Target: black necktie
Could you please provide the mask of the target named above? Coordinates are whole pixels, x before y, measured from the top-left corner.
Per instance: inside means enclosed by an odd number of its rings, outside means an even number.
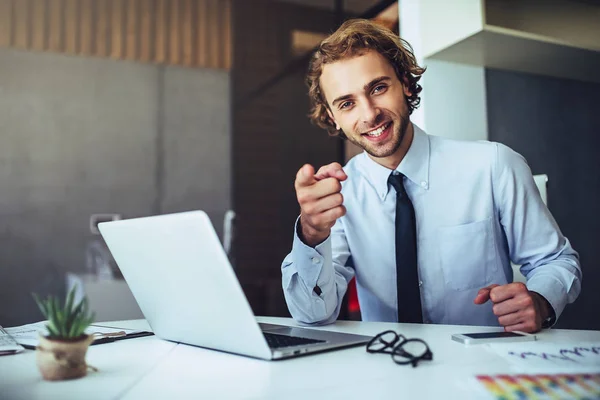
[[[412,204],[405,190],[403,182],[404,175],[392,173],[387,181],[393,186],[397,193],[395,224],[396,262],[397,282],[398,312],[398,322],[407,323],[422,323],[422,312],[418,277],[417,256],[416,225],[414,209]]]

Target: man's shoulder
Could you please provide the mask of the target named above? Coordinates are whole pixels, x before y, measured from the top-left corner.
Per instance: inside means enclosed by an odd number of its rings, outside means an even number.
[[[520,154],[508,146],[498,142],[483,140],[472,141],[447,138],[430,135],[431,151],[433,164],[444,169],[451,165],[453,170],[467,173],[486,173],[490,172],[496,174],[505,171],[517,169],[527,164],[526,159]]]
[[[346,174],[348,178],[342,182],[342,192],[344,193],[353,190],[359,182],[365,179],[365,159],[367,153],[363,152],[356,155],[349,160],[343,167],[343,169]]]
[[[344,166],[344,169],[349,168],[357,168],[357,164],[360,164],[365,156],[365,152],[363,151],[350,158]]]
[[[349,160],[343,167],[344,172],[348,175],[348,181],[355,177],[358,174],[362,173],[363,166],[360,165],[364,162],[365,153],[363,152],[356,155]]]
[[[473,152],[471,151],[494,151],[498,143],[486,140],[474,140],[458,139],[439,136],[432,135],[428,135],[432,148],[442,151]]]
[[[437,158],[444,162],[452,160],[452,163],[457,166],[461,164],[472,167],[479,165],[489,165],[496,162],[498,153],[500,147],[510,150],[505,146],[495,142],[484,140],[462,140],[429,135],[431,147],[431,152],[433,159]]]

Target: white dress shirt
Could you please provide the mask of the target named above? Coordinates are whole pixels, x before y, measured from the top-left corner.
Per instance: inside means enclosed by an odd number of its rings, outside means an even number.
[[[483,325],[498,325],[497,317],[492,313],[492,304],[476,305],[473,301],[479,289],[492,284],[504,284],[514,281],[510,261],[522,266],[521,271],[526,278],[528,289],[539,293],[550,303],[558,319],[566,304],[574,301],[580,292],[582,275],[578,257],[541,199],[530,170],[523,157],[502,144],[484,141],[473,142],[453,140],[427,135],[414,124],[414,138],[408,152],[396,170],[405,175],[404,184],[415,210],[417,230],[418,271],[424,323]],[[337,220],[329,238],[314,248],[305,245],[299,238],[295,229],[292,251],[282,262],[282,283],[289,311],[297,321],[308,324],[327,324],[337,319],[348,282],[356,275],[358,297],[363,321],[397,322],[397,294],[395,248],[395,220],[396,192],[387,183],[391,170],[375,162],[364,152],[352,158],[344,168],[348,179],[341,184],[347,215]]]

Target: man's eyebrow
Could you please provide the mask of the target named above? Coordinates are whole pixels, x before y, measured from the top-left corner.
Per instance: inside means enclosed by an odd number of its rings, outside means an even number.
[[[333,107],[334,106],[338,103],[342,101],[348,100],[352,98],[354,96],[349,94],[348,95],[344,95],[337,98],[332,102]]]
[[[374,79],[364,86],[364,90],[366,91],[368,90],[377,84],[387,80],[387,81],[391,80],[391,78],[387,76],[381,76],[379,77]]]
[[[381,76],[372,80],[364,86],[364,90],[366,91],[368,90],[377,84],[382,82],[391,80],[391,78],[387,76]],[[349,94],[348,94],[336,98],[332,103],[332,106],[335,106],[337,102],[338,103],[342,101],[348,100],[353,98],[353,95]]]

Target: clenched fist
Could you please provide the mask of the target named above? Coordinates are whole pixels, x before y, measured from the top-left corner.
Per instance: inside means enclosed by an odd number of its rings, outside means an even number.
[[[341,191],[341,181],[347,180],[347,176],[339,163],[332,163],[320,168],[315,175],[314,168],[307,163],[298,171],[295,182],[296,196],[301,209],[300,223],[301,227],[299,233],[303,242],[309,246],[314,247],[327,239],[336,220],[346,214]]]
[[[505,331],[511,331],[538,332],[542,327],[542,323],[551,313],[551,306],[545,298],[538,293],[528,290],[525,284],[518,282],[501,285],[494,284],[479,290],[478,294],[474,300],[475,304],[483,304],[490,300],[494,303],[493,312],[498,318],[499,323],[505,328]]]

